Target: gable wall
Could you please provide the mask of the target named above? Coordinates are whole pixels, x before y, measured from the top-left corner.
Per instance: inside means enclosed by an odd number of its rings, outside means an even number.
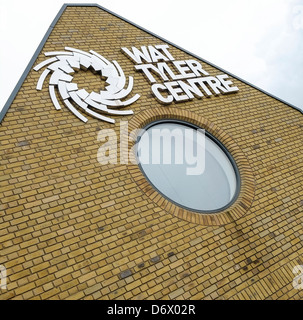
[[[121,51],[121,47],[163,44],[160,40],[149,34],[97,7],[67,7],[46,42],[35,64],[44,61],[44,52],[63,50],[67,46],[87,51],[92,49],[110,60],[118,60],[125,74],[134,76],[134,93],[140,93],[140,99],[129,107],[134,111],[134,115],[116,119],[117,123],[113,125],[91,118],[85,125],[64,107],[59,111],[55,110],[50,99],[47,86],[40,92],[35,89],[41,72],[30,71],[1,124],[0,131],[1,166],[0,185],[0,263],[7,268],[8,290],[0,292],[2,299],[56,298],[135,299],[181,299],[228,298],[245,299],[286,298],[299,299],[303,293],[292,288],[292,268],[303,261],[302,235],[303,199],[302,157],[303,153],[302,135],[303,119],[298,111],[234,78],[233,83],[240,89],[239,93],[218,96],[163,106],[151,95],[150,86],[141,73],[134,70],[134,65]],[[135,166],[121,165],[99,165],[96,152],[101,145],[97,140],[98,130],[107,128],[114,129],[118,133],[120,120],[129,120],[131,128],[150,120],[168,116],[188,119],[202,123],[220,139],[227,143],[240,168],[245,184],[241,193],[242,205],[238,201],[231,209],[230,220],[226,212],[218,218],[197,218],[195,214],[178,210],[160,199],[152,199],[148,191],[144,193],[145,181],[136,178],[140,173]],[[99,85],[93,72],[78,71],[78,84],[98,90]],[[176,60],[193,59],[189,54],[170,46],[170,51]],[[204,69],[212,75],[223,73],[202,61]]]

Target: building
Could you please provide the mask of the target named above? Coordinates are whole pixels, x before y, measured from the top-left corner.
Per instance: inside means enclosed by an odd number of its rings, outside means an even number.
[[[0,299],[275,299],[301,299],[303,295],[300,279],[303,262],[303,173],[302,112],[265,92],[167,41],[96,5],[64,5],[54,21],[1,114],[1,147],[0,265],[4,266],[7,274],[7,288],[0,290]],[[200,185],[201,180],[184,180],[175,197],[161,180],[160,167],[155,172],[147,166],[130,161],[138,134],[132,140],[129,133],[137,129],[148,129],[152,126],[189,129],[193,132],[202,127],[207,133],[206,138],[213,151],[206,148],[219,164],[211,171],[200,200],[194,193]],[[166,179],[175,187],[174,177],[179,171],[174,169]],[[223,195],[211,200],[216,191]],[[102,164],[104,157],[110,162]]]

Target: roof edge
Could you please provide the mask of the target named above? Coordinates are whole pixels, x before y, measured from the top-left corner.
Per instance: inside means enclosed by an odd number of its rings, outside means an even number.
[[[55,18],[52,22],[45,34],[39,45],[24,71],[21,76],[14,89],[10,95],[2,110],[0,112],[0,125],[10,106],[14,100],[21,87],[22,86],[24,81],[32,67],[40,53],[42,49],[53,29],[63,13],[68,5],[64,4],[59,11]]]
[[[52,31],[63,13],[67,7],[97,7],[132,25],[149,34],[194,57],[223,72],[240,81],[269,96],[277,100],[298,111],[303,115],[303,110],[284,100],[268,92],[233,74],[198,56],[183,48],[144,28],[121,16],[105,8],[98,4],[94,3],[64,3],[48,29],[35,52],[19,80],[0,113],[0,125],[10,106],[14,100],[22,85],[29,72],[34,64],[42,49]]]

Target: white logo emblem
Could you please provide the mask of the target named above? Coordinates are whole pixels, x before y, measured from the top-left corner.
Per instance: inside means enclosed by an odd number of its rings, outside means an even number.
[[[49,81],[49,93],[54,106],[58,110],[62,109],[55,93],[55,87],[57,87],[59,93],[66,107],[76,116],[85,123],[89,120],[79,112],[78,109],[94,117],[114,124],[115,120],[99,113],[105,113],[109,115],[129,115],[133,114],[133,110],[118,110],[114,108],[121,108],[129,105],[136,101],[141,95],[135,94],[133,97],[123,101],[130,93],[133,87],[133,77],[130,76],[128,80],[128,86],[124,88],[126,84],[126,78],[118,62],[114,61],[110,62],[105,58],[92,50],[88,53],[74,48],[65,47],[66,51],[58,52],[47,52],[44,56],[51,57],[34,67],[35,72],[46,66],[47,66],[39,78],[36,89],[41,90],[46,77],[51,73]],[[89,93],[84,89],[79,89],[77,84],[72,82],[73,78],[72,74],[80,69],[86,70],[91,67],[95,72],[100,73],[100,77],[105,78],[108,85],[98,93],[94,92]],[[99,112],[93,111],[98,110]]]

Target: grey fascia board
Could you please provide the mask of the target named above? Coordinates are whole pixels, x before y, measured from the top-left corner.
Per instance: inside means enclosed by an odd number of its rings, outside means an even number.
[[[24,81],[36,60],[40,53],[49,36],[63,13],[67,7],[97,7],[122,20],[151,35],[168,44],[192,56],[217,69],[242,82],[267,95],[281,102],[298,111],[303,115],[303,110],[293,105],[288,102],[283,100],[272,94],[246,81],[202,58],[175,44],[163,38],[123,17],[105,8],[98,4],[76,3],[65,3],[61,8],[53,21],[47,31],[41,42],[35,52],[28,65],[22,75],[13,91],[7,101],[0,113],[0,123],[1,123],[22,85]]]

